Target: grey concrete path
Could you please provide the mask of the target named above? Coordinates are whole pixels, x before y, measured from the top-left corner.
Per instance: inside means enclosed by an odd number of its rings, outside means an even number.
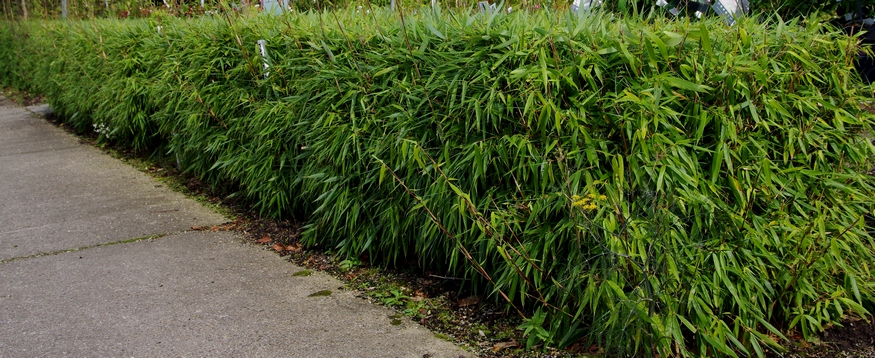
[[[341,289],[342,282],[318,272],[304,278],[292,275],[303,269],[257,246],[245,244],[233,233],[191,232],[190,227],[219,224],[228,220],[199,204],[165,188],[151,178],[89,146],[35,115],[47,107],[20,108],[0,95],[0,357],[351,357],[455,357],[471,355],[409,320],[395,327],[391,323],[392,310],[370,304]],[[331,289],[331,296],[309,297],[310,293]]]

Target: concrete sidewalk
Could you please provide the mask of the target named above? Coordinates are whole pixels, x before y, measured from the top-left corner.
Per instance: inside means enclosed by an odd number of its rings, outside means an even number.
[[[261,248],[243,243],[234,233],[192,232],[189,228],[224,223],[227,219],[178,193],[170,191],[151,178],[89,146],[35,115],[46,107],[20,108],[0,95],[0,357],[74,356],[79,357],[162,357],[166,356],[205,357],[457,357],[471,354],[435,336],[426,329],[407,320],[395,327],[390,323],[393,312],[354,297],[351,292],[339,290],[343,283],[323,273],[298,278],[292,274],[303,269]],[[328,297],[307,297],[320,290],[332,290]]]

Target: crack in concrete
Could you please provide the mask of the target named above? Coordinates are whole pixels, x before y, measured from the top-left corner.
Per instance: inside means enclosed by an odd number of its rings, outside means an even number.
[[[77,149],[80,147],[76,146],[72,146],[74,147],[67,147],[48,149],[22,152],[6,154],[0,154],[0,158],[6,157],[10,157],[19,155],[38,154],[38,153],[53,152],[69,150],[73,149]]]
[[[139,237],[104,243],[84,246],[76,248],[66,249],[49,252],[43,252],[25,256],[15,257],[0,260],[0,265],[15,261],[46,256],[52,256],[67,253],[85,250],[100,247],[137,242],[147,240],[153,240],[162,238],[168,236],[185,233],[192,232],[195,230],[187,230],[170,233],[157,234]]]

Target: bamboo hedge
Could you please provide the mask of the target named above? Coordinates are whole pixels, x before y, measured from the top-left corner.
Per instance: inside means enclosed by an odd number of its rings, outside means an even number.
[[[811,337],[850,314],[869,317],[875,297],[875,251],[869,228],[873,191],[869,170],[875,149],[869,140],[874,117],[860,107],[867,98],[853,70],[857,42],[820,23],[742,21],[731,29],[715,19],[698,22],[541,12],[466,14],[423,8],[403,16],[378,9],[268,16],[118,21],[2,23],[0,33],[0,83],[45,94],[57,113],[76,130],[97,132],[101,141],[178,157],[183,169],[214,185],[232,185],[266,216],[308,215],[304,242],[356,258],[364,254],[379,263],[405,265],[414,260],[422,267],[468,278],[472,289],[488,293],[528,319],[522,326],[530,344],[565,346],[584,338],[616,355],[707,356],[759,355],[780,350],[789,330]],[[267,57],[260,56],[255,43],[267,40]]]

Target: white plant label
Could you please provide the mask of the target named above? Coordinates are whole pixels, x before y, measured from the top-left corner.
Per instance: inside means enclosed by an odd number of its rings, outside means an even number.
[[[261,40],[257,40],[258,49],[261,56],[263,65],[264,75],[263,75],[265,79],[269,76],[269,67],[266,46],[266,40],[262,39]]]

